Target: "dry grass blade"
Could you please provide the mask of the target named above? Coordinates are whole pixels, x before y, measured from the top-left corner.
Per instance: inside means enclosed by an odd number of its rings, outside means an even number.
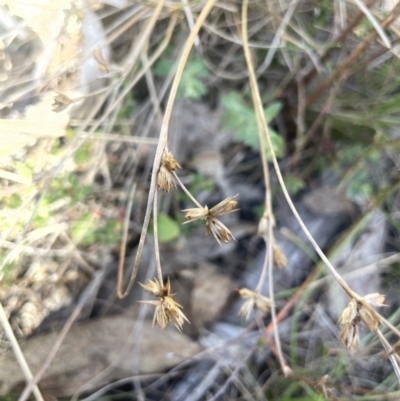
[[[377,20],[365,4],[359,0],[353,0],[353,1],[366,16],[373,26],[382,40],[383,43],[385,47],[390,48],[391,48],[391,43],[389,39],[382,28]]]
[[[9,340],[12,348],[17,360],[20,365],[23,372],[26,378],[27,382],[29,382],[34,378],[27,363],[20,347],[12,329],[10,325],[2,305],[0,302],[0,318],[1,324],[5,332],[5,333]],[[35,397],[37,401],[45,401],[37,385],[35,384],[32,388]]]

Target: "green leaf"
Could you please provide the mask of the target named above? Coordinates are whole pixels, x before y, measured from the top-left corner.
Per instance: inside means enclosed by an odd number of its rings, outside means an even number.
[[[258,131],[256,117],[254,110],[246,104],[240,94],[236,92],[230,92],[222,97],[222,103],[225,110],[222,121],[225,129],[236,131],[235,140],[241,142],[250,147],[255,151],[259,151],[259,146]],[[269,127],[268,126],[271,139],[272,145],[277,157],[282,157],[283,153],[283,139],[276,131]],[[264,113],[267,123],[271,122],[281,110],[282,104],[278,102],[273,102],[264,111]],[[271,159],[268,145],[267,142],[265,151],[268,159]]]
[[[21,176],[23,177],[31,180],[32,178],[32,168],[30,168],[27,164],[20,162],[16,162],[15,165],[16,172]]]
[[[82,216],[81,220],[73,222],[71,226],[71,238],[77,243],[84,245],[90,245],[96,242],[96,238],[95,233],[98,223],[94,218],[92,214],[88,213],[86,215]]]
[[[264,110],[264,115],[267,122],[268,123],[269,123],[278,115],[282,108],[282,103],[278,102],[273,102],[265,109]]]
[[[288,174],[284,176],[284,181],[286,186],[289,193],[293,194],[297,194],[299,192],[305,187],[305,183],[303,179],[294,175]]]
[[[195,100],[199,98],[207,93],[207,88],[204,84],[201,79],[207,77],[209,73],[203,60],[195,58],[188,61],[182,76],[178,89],[177,97]],[[163,59],[157,63],[154,69],[154,75],[161,77],[165,77],[170,73],[172,69],[176,68],[176,63],[170,59]]]
[[[159,212],[158,217],[158,236],[159,241],[163,243],[172,241],[178,238],[180,234],[180,227],[178,223],[167,215]]]

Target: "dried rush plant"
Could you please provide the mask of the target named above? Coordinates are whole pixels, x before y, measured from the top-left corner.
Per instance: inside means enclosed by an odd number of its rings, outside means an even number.
[[[400,368],[398,364],[399,356],[395,351],[400,347],[390,345],[379,328],[380,323],[400,339],[400,332],[396,327],[377,312],[372,306],[383,306],[384,296],[380,294],[370,294],[362,297],[354,291],[339,274],[317,243],[305,225],[292,201],[285,185],[273,146],[269,130],[263,111],[262,103],[256,76],[249,48],[247,35],[248,7],[248,0],[244,0],[242,6],[242,28],[240,33],[243,41],[243,46],[246,59],[254,105],[258,121],[260,146],[266,139],[271,157],[281,188],[294,216],[313,247],[335,279],[350,298],[350,302],[343,312],[339,322],[342,326],[340,338],[344,345],[350,350],[358,344],[358,335],[359,325],[362,320],[372,333],[376,334],[381,342],[392,365],[398,380],[400,383]],[[266,189],[266,215],[264,216],[267,220],[261,227],[267,226],[269,266],[272,267],[273,249],[274,245],[272,229],[274,223],[273,218],[270,199],[270,193],[267,189],[269,185],[268,167],[261,151]],[[270,282],[271,312],[278,357],[284,374],[292,374],[283,358],[276,321],[273,298],[272,276],[270,274]],[[395,8],[385,23],[387,27],[400,12],[400,3]],[[260,150],[265,148],[261,145]]]

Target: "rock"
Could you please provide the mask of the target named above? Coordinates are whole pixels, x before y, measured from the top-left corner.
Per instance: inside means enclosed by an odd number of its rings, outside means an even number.
[[[91,391],[113,381],[131,376],[136,362],[139,373],[145,374],[152,373],[160,373],[199,353],[202,347],[171,326],[162,331],[157,327],[153,328],[150,320],[140,321],[137,311],[139,307],[133,307],[124,315],[99,318],[74,325],[63,342],[56,357],[40,382],[39,385],[44,394],[48,394],[58,398],[70,396],[77,391]],[[32,371],[36,372],[41,366],[54,344],[59,333],[54,332],[47,334],[42,334],[34,337],[21,344],[22,350]],[[18,364],[10,351],[0,361],[0,394],[4,395],[21,388],[24,382],[24,377]],[[108,370],[105,375],[99,375],[104,369]],[[138,344],[138,350],[134,349]]]

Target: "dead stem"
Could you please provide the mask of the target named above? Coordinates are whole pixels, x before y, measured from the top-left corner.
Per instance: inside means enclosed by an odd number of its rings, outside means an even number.
[[[268,258],[268,262],[264,264],[259,283],[257,287],[263,283],[267,264],[269,269],[269,295],[272,304],[271,309],[271,317],[274,329],[274,334],[277,350],[279,362],[285,376],[290,372],[283,356],[276,317],[274,298],[273,273],[273,220],[271,194],[269,186],[269,175],[265,152],[264,141],[264,132],[269,134],[263,111],[261,99],[257,84],[255,73],[248,45],[247,28],[247,16],[248,0],[244,0],[242,7],[242,33],[243,47],[248,68],[249,74],[249,78],[252,91],[252,95],[257,117],[257,122],[260,141],[260,151],[262,159],[265,184],[266,188],[265,206],[268,219],[268,248],[266,251],[266,258]]]
[[[28,383],[32,381],[33,376],[25,358],[12,329],[4,310],[0,301],[0,321],[4,331],[8,339],[9,340],[15,356]],[[32,388],[35,397],[37,401],[45,401],[37,385],[35,384]]]
[[[193,202],[197,207],[202,208],[201,204],[195,199],[182,182],[179,178],[175,171],[172,172],[176,180],[182,189],[186,194]]]
[[[158,191],[156,191],[154,196],[153,209],[153,220],[154,238],[154,242],[155,258],[156,262],[158,279],[162,288],[164,286],[163,282],[163,278],[160,259],[159,245],[158,238]]]

